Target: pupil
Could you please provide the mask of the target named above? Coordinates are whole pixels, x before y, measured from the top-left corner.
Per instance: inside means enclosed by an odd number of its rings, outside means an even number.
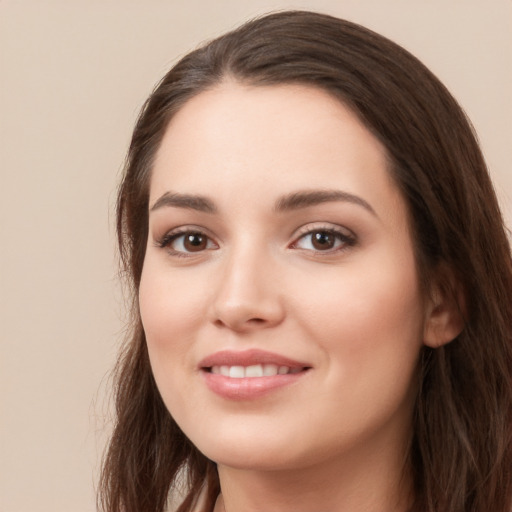
[[[189,234],[185,240],[185,247],[190,251],[197,251],[205,248],[206,244],[206,241],[204,236],[200,234]]]
[[[201,244],[202,242],[202,240],[200,236],[198,235],[189,235],[189,243],[190,243],[195,246],[197,246]]]
[[[324,231],[314,233],[313,239],[313,244],[315,248],[322,249],[327,249],[332,248],[334,242],[334,238],[332,234]]]

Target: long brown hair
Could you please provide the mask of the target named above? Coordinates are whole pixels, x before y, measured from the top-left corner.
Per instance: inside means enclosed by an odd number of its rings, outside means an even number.
[[[461,108],[435,76],[402,47],[358,25],[322,14],[295,11],[277,13],[258,18],[188,54],[163,78],[144,105],[133,134],[117,202],[118,239],[122,264],[134,296],[130,336],[116,366],[116,402],[117,422],[104,462],[99,501],[105,512],[163,512],[170,492],[180,483],[183,496],[180,512],[190,512],[201,492],[205,492],[209,509],[220,489],[215,464],[204,457],[182,433],[163,404],[152,375],[136,300],[144,258],[148,226],[148,196],[152,162],[170,118],[192,97],[230,77],[254,85],[299,83],[325,89],[354,111],[364,124],[387,147],[392,174],[409,207],[421,281],[426,288],[440,267],[449,268],[464,296],[465,329],[451,344],[435,349],[423,348],[418,372],[420,383],[416,402],[409,462],[415,478],[415,512],[510,512],[512,505],[512,266],[509,244],[493,188],[471,126]]]

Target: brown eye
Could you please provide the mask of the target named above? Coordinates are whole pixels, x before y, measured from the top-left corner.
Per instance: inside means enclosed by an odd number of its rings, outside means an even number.
[[[353,246],[356,242],[355,236],[348,232],[347,234],[336,229],[316,229],[308,232],[303,235],[294,243],[293,247],[314,252],[336,252],[337,250],[341,250],[349,246]]]
[[[318,250],[327,250],[332,249],[335,245],[336,241],[336,237],[334,233],[326,231],[318,231],[311,233],[311,242],[313,247]]]
[[[159,243],[160,247],[167,247],[172,253],[185,255],[191,253],[195,253],[218,248],[218,246],[205,234],[201,232],[189,231],[167,236]]]
[[[184,235],[183,241],[183,246],[186,251],[191,252],[195,252],[200,251],[206,249],[208,240],[206,236],[199,233],[191,233]]]

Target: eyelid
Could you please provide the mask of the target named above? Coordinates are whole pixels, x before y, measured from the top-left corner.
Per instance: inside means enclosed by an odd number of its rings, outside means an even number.
[[[342,251],[357,244],[358,239],[354,232],[347,228],[336,224],[324,223],[309,223],[299,228],[293,235],[293,241],[289,246],[290,248],[314,253],[320,255],[327,255]],[[324,231],[336,235],[343,240],[341,247],[324,250],[325,251],[319,250],[305,249],[297,247],[298,242],[306,236],[320,231]]]
[[[288,248],[314,253],[320,255],[327,255],[343,251],[357,244],[357,237],[354,232],[344,226],[327,222],[310,222],[298,228],[292,236],[293,241],[288,246]],[[183,257],[197,256],[205,252],[218,249],[220,245],[215,236],[207,229],[201,226],[195,225],[183,225],[166,231],[162,236],[154,237],[154,245],[159,248],[166,249],[174,256],[185,256]],[[324,250],[309,249],[297,247],[298,242],[308,235],[322,231],[331,233],[341,239],[341,247],[337,247]],[[189,233],[199,234],[205,236],[215,247],[208,247],[202,250],[196,252],[192,251],[180,251],[172,249],[169,245],[181,236]]]
[[[347,237],[357,238],[354,232],[346,227],[341,225],[328,222],[323,222],[310,222],[300,227],[296,230],[292,236],[294,238],[298,238],[302,235],[311,233],[313,231],[321,231],[323,230],[328,231],[337,232]]]
[[[154,238],[154,245],[159,248],[168,250],[172,255],[188,257],[201,254],[207,251],[219,248],[219,243],[216,241],[214,236],[206,228],[195,225],[184,225],[168,230],[161,236]],[[208,241],[214,244],[215,248],[207,248],[201,251],[197,251],[197,253],[184,251],[179,251],[172,249],[169,245],[181,236],[187,235],[185,234],[198,234],[207,237]]]

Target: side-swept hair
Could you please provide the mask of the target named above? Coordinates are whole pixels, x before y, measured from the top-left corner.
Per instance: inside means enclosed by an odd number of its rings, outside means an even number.
[[[117,204],[118,239],[122,265],[134,294],[130,336],[118,362],[115,387],[117,422],[103,465],[99,502],[105,512],[161,512],[179,480],[185,487],[180,512],[191,512],[201,492],[206,494],[206,510],[210,510],[220,487],[215,464],[202,455],[182,433],[163,404],[153,378],[136,298],[141,276],[148,233],[148,200],[152,163],[170,119],[191,98],[231,77],[241,83],[265,86],[295,82],[323,89],[350,108],[387,149],[391,172],[409,207],[420,279],[425,291],[440,268],[449,269],[463,295],[464,330],[451,344],[435,349],[423,347],[418,370],[419,390],[415,404],[413,434],[408,463],[414,476],[415,512],[508,512],[512,511],[512,267],[509,243],[493,188],[473,130],[462,109],[435,76],[424,65],[398,45],[359,25],[321,14],[294,11],[277,13],[258,18],[188,54],[167,73],[144,105],[133,134]]]

